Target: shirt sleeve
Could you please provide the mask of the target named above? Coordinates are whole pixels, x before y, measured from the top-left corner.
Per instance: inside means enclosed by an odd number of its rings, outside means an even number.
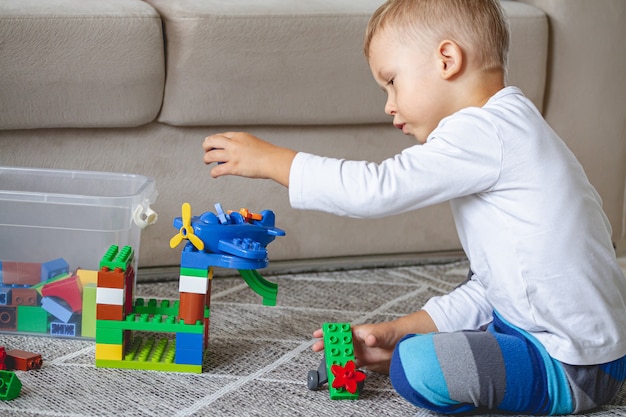
[[[436,129],[426,144],[409,147],[399,154],[380,163],[329,158],[299,152],[293,161],[290,173],[289,194],[291,206],[295,208],[323,211],[339,215],[362,218],[374,218],[398,214],[489,189],[497,180],[501,166],[501,143],[491,124],[470,113],[456,116]]]
[[[484,286],[477,280],[474,277],[448,294],[441,296],[433,297],[427,301],[423,308],[431,317],[440,332],[449,332],[467,330],[476,330],[483,329],[492,321],[493,313],[493,308],[486,298],[486,292]]]

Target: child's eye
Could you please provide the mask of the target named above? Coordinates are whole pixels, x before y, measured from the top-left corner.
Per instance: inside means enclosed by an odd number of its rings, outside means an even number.
[[[391,85],[390,86],[394,85],[394,79],[390,79],[387,83],[387,85]]]

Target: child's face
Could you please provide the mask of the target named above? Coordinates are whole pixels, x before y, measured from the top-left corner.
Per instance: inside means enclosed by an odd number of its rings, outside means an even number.
[[[401,41],[393,29],[385,28],[375,34],[370,44],[369,62],[370,68],[376,81],[388,95],[385,112],[393,117],[393,124],[407,135],[412,135],[422,144],[426,142],[428,136],[437,126],[442,119],[452,113],[446,99],[446,86],[440,72],[440,62],[437,58],[436,47],[432,47],[432,54],[425,48],[412,41]]]

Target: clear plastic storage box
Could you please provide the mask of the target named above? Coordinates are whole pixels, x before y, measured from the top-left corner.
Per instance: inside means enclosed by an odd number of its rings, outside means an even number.
[[[137,267],[141,230],[156,220],[156,214],[149,206],[156,201],[157,190],[153,179],[138,175],[80,171],[0,167],[0,332],[12,332],[46,334],[54,336],[71,336],[94,337],[91,327],[91,298],[95,307],[95,280],[100,260],[112,245],[133,247],[135,255],[134,267]]]

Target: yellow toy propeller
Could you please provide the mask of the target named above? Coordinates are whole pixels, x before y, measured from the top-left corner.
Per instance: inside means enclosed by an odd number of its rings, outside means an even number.
[[[199,250],[204,250],[204,242],[194,234],[193,226],[192,228],[191,223],[191,207],[189,203],[184,203],[182,206],[182,226],[179,231],[179,233],[173,236],[170,241],[170,247],[174,248],[180,244],[184,238],[190,240],[194,247],[195,247]]]

